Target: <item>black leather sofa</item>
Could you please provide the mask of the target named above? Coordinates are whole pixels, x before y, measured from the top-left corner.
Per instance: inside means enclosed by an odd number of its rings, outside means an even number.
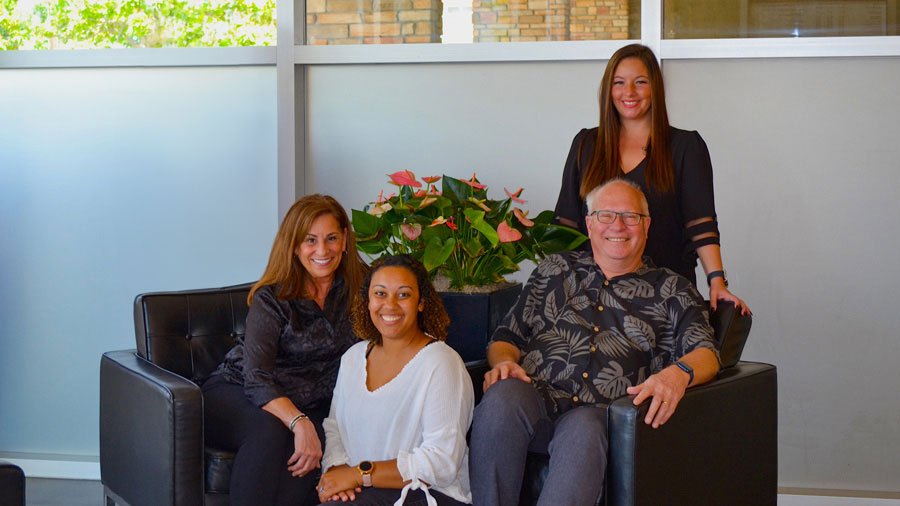
[[[249,284],[215,289],[151,293],[138,296],[133,304],[137,349],[106,352],[100,360],[100,465],[107,506],[193,506],[226,504],[232,454],[203,446],[203,399],[198,385],[216,366],[243,333]],[[628,398],[619,399],[609,407],[609,468],[601,504],[609,506],[640,505],[696,505],[763,506],[776,504],[777,474],[777,398],[775,366],[738,361],[752,321],[725,305],[711,317],[726,368],[710,383],[690,389],[678,407],[678,414],[657,431],[642,423],[648,404],[634,407]],[[533,454],[529,460],[521,504],[533,504],[546,472],[547,457]],[[486,363],[468,363],[478,399]]]
[[[15,465],[4,461],[0,461],[0,506],[25,506],[25,477],[22,469]]]

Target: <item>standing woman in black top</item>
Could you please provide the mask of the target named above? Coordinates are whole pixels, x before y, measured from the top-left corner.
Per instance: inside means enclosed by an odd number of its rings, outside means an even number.
[[[616,51],[608,63],[600,86],[600,127],[581,130],[573,141],[564,170],[562,184],[555,211],[560,223],[578,228],[587,235],[585,217],[588,211],[584,199],[592,189],[613,178],[627,179],[639,185],[647,196],[652,220],[645,252],[658,267],[666,267],[686,277],[696,285],[695,269],[698,256],[708,277],[711,305],[714,310],[718,300],[730,300],[749,314],[747,305],[728,290],[722,263],[714,202],[711,164],[707,146],[697,132],[682,130],[669,126],[665,102],[663,79],[657,60],[648,47],[633,43]]]
[[[249,293],[246,335],[228,354],[218,369],[203,385],[206,443],[214,447],[236,452],[229,492],[230,505],[254,506],[318,504],[314,487],[318,480],[324,434],[321,421],[327,416],[342,354],[357,341],[348,317],[349,301],[358,290],[367,269],[357,253],[350,222],[342,206],[332,196],[310,195],[298,200],[288,211],[278,230],[265,272]]]

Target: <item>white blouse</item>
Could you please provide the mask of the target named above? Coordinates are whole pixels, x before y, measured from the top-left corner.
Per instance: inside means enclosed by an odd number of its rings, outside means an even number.
[[[345,464],[355,466],[363,460],[380,461],[396,459],[402,479],[412,481],[405,489],[424,488],[427,482],[433,489],[462,502],[471,503],[468,473],[468,450],[465,437],[472,420],[474,400],[472,381],[459,355],[443,342],[433,342],[418,352],[391,381],[372,392],[367,389],[366,350],[368,342],[363,341],[352,346],[342,357],[329,415],[324,422],[326,442],[322,463],[323,472],[334,466]]]

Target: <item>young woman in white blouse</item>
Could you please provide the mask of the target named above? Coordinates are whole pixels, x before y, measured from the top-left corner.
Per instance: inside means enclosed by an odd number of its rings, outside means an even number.
[[[471,422],[474,402],[472,382],[459,355],[444,343],[449,319],[424,267],[408,254],[381,259],[373,265],[352,305],[351,312],[355,331],[364,341],[356,344],[343,355],[329,416],[324,422],[326,444],[322,463],[323,475],[317,486],[320,500],[328,504],[341,504],[348,501],[367,506],[455,506],[471,503],[468,475],[468,450],[465,437]]]

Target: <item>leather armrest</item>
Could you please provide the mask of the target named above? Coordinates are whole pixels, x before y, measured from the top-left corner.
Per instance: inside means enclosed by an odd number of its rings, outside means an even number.
[[[705,504],[718,504],[758,506],[775,505],[777,494],[777,380],[775,366],[740,361],[735,367],[723,370],[715,380],[688,390],[671,419],[659,429],[654,429],[642,422],[650,403],[634,406],[630,395],[610,404],[608,415],[610,466],[606,488],[607,506],[678,504],[695,504],[700,496]]]
[[[474,397],[474,404],[477,405],[483,396],[484,392],[483,390],[484,376],[490,369],[490,368],[486,359],[480,359],[467,362],[464,363],[473,383]]]
[[[109,351],[102,356],[100,370],[100,460],[102,483],[117,495],[133,506],[159,504],[203,506],[203,455],[202,396],[199,387],[190,381],[155,365],[137,356],[135,350]]]
[[[0,506],[25,506],[25,477],[21,468],[8,462],[0,461]]]

